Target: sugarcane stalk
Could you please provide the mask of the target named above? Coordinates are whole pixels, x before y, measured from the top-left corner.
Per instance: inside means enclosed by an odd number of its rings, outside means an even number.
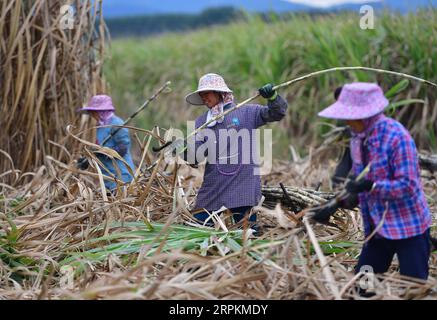
[[[437,84],[434,83],[427,80],[406,74],[387,70],[364,67],[337,67],[323,70],[311,73],[291,80],[280,84],[273,87],[273,90],[275,90],[292,85],[293,84],[313,77],[332,72],[341,71],[355,71],[359,70],[364,71],[370,71],[378,73],[383,73],[395,75],[406,78],[414,80],[437,88]],[[236,106],[214,117],[205,123],[188,135],[186,139],[187,139],[206,127],[211,123],[228,114],[238,109],[242,106],[250,102],[260,96],[258,92],[257,94],[236,105]]]
[[[111,138],[117,134],[119,130],[123,128],[123,126],[125,126],[143,110],[147,107],[149,103],[157,98],[164,90],[170,86],[171,83],[172,82],[168,81],[161,87],[148,99],[127,119],[124,122],[121,127],[119,127],[115,130],[103,140],[101,146],[104,146]]]
[[[303,210],[296,215],[297,218],[300,218],[309,213],[311,213],[315,210],[322,208],[326,206],[330,206],[335,205],[341,203],[341,201],[347,198],[350,194],[346,189],[343,189],[337,196],[331,200],[330,200],[324,204],[317,206],[310,207]],[[363,170],[356,178],[355,181],[359,181],[364,178],[364,177],[370,170],[370,169],[372,162],[369,162],[369,163]]]
[[[354,67],[337,67],[323,70],[311,73],[291,80],[280,84],[273,87],[273,91],[296,83],[313,77],[332,72],[341,71],[367,71],[386,74],[390,74],[417,81],[424,84],[437,88],[437,84],[427,80],[413,76],[403,73],[380,69],[365,67],[358,66]],[[191,137],[198,133],[201,130],[207,127],[211,123],[228,114],[240,108],[244,105],[252,101],[261,95],[258,93],[256,94],[224,112],[223,113],[211,118],[211,119],[189,134],[184,140],[186,146],[186,141]],[[157,152],[169,146],[172,142],[168,142],[160,147],[153,150]],[[187,147],[185,146],[184,151]]]
[[[327,261],[319,244],[316,236],[309,222],[307,217],[304,217],[303,222],[307,231],[307,233],[315,251],[318,258],[320,262],[320,267],[322,268],[322,272],[325,278],[328,287],[336,300],[341,300],[341,296],[335,281],[331,270]]]
[[[285,87],[300,81],[316,76],[332,72],[341,71],[367,71],[386,74],[390,74],[417,81],[424,84],[437,88],[437,84],[427,80],[413,76],[403,73],[397,72],[381,69],[372,68],[368,67],[357,66],[355,67],[336,67],[315,72],[296,78],[278,85],[273,88],[275,90],[280,88]]]
[[[284,189],[276,187],[268,186],[263,186],[261,191],[265,198],[265,205],[270,207],[274,207],[278,201],[292,210],[296,212],[300,211],[305,208],[309,206],[317,205],[326,201],[332,198],[334,194],[329,192],[321,192],[308,189],[296,188],[297,187],[284,186]]]

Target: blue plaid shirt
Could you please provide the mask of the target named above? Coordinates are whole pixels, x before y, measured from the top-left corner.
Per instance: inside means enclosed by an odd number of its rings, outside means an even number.
[[[370,234],[381,222],[385,214],[382,226],[377,233],[384,238],[393,239],[406,239],[424,233],[431,225],[432,217],[426,201],[421,181],[416,147],[414,141],[406,129],[398,121],[384,116],[369,134],[364,144],[364,150],[366,154],[367,162],[372,164],[366,178],[375,182],[375,188],[370,192],[360,193],[359,198],[366,236]],[[353,164],[353,171],[355,175],[360,174],[364,166]]]

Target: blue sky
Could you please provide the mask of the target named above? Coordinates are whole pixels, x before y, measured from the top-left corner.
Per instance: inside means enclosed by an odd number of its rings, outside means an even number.
[[[284,1],[292,3],[301,4],[313,7],[320,8],[327,8],[338,5],[349,4],[353,3],[355,4],[359,4],[375,2],[381,2],[381,0],[372,0],[368,1],[364,0],[284,0]]]
[[[137,15],[167,13],[198,13],[207,8],[212,7],[231,5],[238,8],[242,8],[248,11],[257,12],[271,10],[279,12],[290,11],[305,11],[317,9],[329,10],[330,9],[341,9],[343,8],[355,10],[365,3],[369,3],[377,7],[384,7],[393,10],[398,10],[402,12],[410,11],[430,4],[437,7],[437,0],[332,0],[127,0],[103,0],[104,13],[105,17],[112,17],[130,15]]]

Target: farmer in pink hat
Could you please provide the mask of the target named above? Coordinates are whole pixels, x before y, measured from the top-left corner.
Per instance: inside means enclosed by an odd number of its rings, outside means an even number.
[[[96,95],[91,98],[87,106],[78,110],[87,112],[96,120],[99,126],[108,126],[106,127],[97,128],[96,135],[96,143],[100,145],[104,142],[104,146],[117,151],[120,156],[122,156],[131,169],[131,172],[135,170],[130,151],[131,144],[128,129],[110,126],[116,126],[123,125],[123,120],[114,114],[115,110],[111,97],[104,95]],[[120,183],[129,183],[132,179],[132,175],[124,163],[118,159],[112,159],[107,156],[100,153],[95,153],[104,166],[102,169],[102,174],[112,177],[116,177]],[[113,178],[111,179],[105,179],[105,187],[109,190],[115,190],[117,185]],[[84,170],[88,167],[88,161],[85,157],[78,160],[78,167]]]
[[[211,138],[216,145],[216,151],[214,157],[209,153],[206,164],[203,182],[197,196],[196,208],[201,212],[193,216],[203,222],[208,219],[209,215],[205,210],[209,212],[220,210],[223,206],[232,211],[235,222],[237,223],[247,216],[252,229],[257,230],[255,214],[250,215],[251,208],[259,203],[261,196],[261,184],[260,175],[255,173],[260,165],[250,157],[250,161],[244,162],[243,158],[253,151],[257,144],[253,143],[248,146],[238,142],[238,133],[247,132],[252,142],[255,138],[253,134],[253,129],[259,128],[267,123],[281,120],[285,116],[288,103],[273,90],[273,85],[268,84],[259,89],[260,95],[268,101],[267,106],[255,105],[246,105],[213,121],[206,129],[211,133],[206,140],[195,141],[195,147],[190,150],[195,151]],[[223,78],[219,74],[209,73],[200,78],[197,90],[187,95],[186,100],[189,104],[199,106],[203,105],[207,106],[207,111],[197,118],[195,122],[196,129],[205,123],[229,109],[235,106],[234,97],[232,91],[226,84]],[[220,141],[221,134],[232,136],[231,130],[236,134],[236,138],[231,138],[229,143]],[[238,145],[235,149],[230,148],[234,142]],[[199,162],[203,159],[196,158],[193,162]]]
[[[371,83],[351,83],[343,87],[337,101],[332,105],[319,113],[321,117],[344,120],[351,129],[350,153],[352,161],[352,175],[357,176],[370,164],[370,170],[362,180],[350,179],[345,186],[351,197],[357,196],[363,219],[366,238],[373,235],[364,245],[356,268],[356,272],[369,265],[375,273],[383,273],[387,271],[396,253],[399,260],[400,272],[403,275],[426,280],[428,276],[428,262],[430,255],[430,229],[432,218],[425,197],[421,181],[416,147],[414,141],[406,129],[396,120],[387,117],[382,113],[389,103],[379,85]],[[344,206],[340,203],[317,210],[312,218],[321,223],[327,222],[332,214],[340,207],[350,208],[350,204]]]

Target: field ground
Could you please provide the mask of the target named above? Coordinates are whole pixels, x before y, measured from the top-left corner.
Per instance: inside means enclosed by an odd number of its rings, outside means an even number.
[[[258,213],[262,234],[259,238],[248,237],[243,229],[232,226],[226,218],[213,229],[202,227],[195,223],[187,209],[201,182],[203,172],[184,165],[179,169],[180,183],[174,180],[173,168],[159,164],[154,172],[146,170],[129,189],[111,198],[101,191],[95,170],[78,172],[71,166],[53,160],[48,167],[40,170],[28,184],[3,190],[1,204],[10,224],[2,221],[0,263],[0,298],[7,299],[214,299],[310,299],[358,298],[351,290],[359,281],[353,277],[353,269],[363,241],[360,213],[352,211],[338,212],[333,220],[334,226],[311,225],[318,242],[308,237],[309,232],[302,223],[292,220],[293,212],[284,206],[273,209],[261,208]],[[321,183],[321,190],[329,191],[328,183],[334,161],[320,161],[317,156],[297,163],[277,162],[274,171],[262,179],[266,185],[278,187],[279,182],[291,187],[308,188],[299,196],[307,203],[323,202],[322,193],[314,193],[314,187]],[[437,273],[437,256],[434,252],[430,261],[431,275],[425,287],[398,276],[395,261],[390,271],[378,283],[375,299],[436,299]],[[437,213],[437,179],[423,170],[423,180],[434,217]],[[329,268],[320,268],[324,258],[329,262]],[[323,253],[314,252],[316,246],[320,246]],[[434,234],[437,226],[434,220],[433,229]]]

